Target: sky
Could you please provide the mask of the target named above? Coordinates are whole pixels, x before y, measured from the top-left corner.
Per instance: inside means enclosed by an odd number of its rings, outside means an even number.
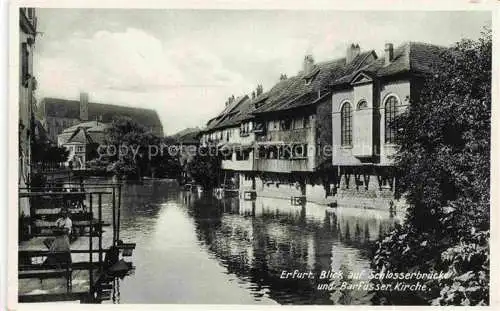
[[[54,97],[78,100],[80,91],[89,93],[89,101],[155,109],[158,113],[166,134],[172,134],[188,127],[203,127],[206,122],[223,109],[225,100],[232,95],[238,96],[251,93],[259,83],[267,90],[277,83],[282,72],[292,77],[299,72],[305,55],[312,54],[316,62],[344,57],[347,44],[358,43],[362,50],[374,50],[381,57],[385,43],[393,43],[396,47],[406,41],[417,41],[449,46],[463,38],[478,39],[484,26],[491,26],[491,13],[478,11],[426,12],[393,11],[385,12],[262,10],[198,10],[120,9],[62,9],[38,8],[38,28],[42,34],[37,39],[34,68],[38,83],[37,98]]]

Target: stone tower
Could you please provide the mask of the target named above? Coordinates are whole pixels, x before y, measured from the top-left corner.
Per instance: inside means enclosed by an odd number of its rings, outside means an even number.
[[[80,120],[83,121],[88,121],[88,93],[83,92],[81,93],[80,94]]]

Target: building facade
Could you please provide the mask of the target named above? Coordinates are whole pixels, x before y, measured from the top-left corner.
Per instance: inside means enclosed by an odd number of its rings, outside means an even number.
[[[235,176],[240,190],[254,190],[258,195],[285,198],[299,196],[318,203],[337,203],[343,205],[384,208],[393,204],[397,196],[396,177],[392,157],[397,150],[395,135],[396,128],[391,125],[398,114],[404,111],[411,101],[417,99],[425,77],[429,73],[443,48],[421,43],[406,43],[395,49],[391,43],[386,45],[383,57],[378,57],[374,51],[361,52],[360,47],[353,44],[348,47],[345,57],[315,64],[311,55],[305,56],[302,69],[296,76],[282,79],[268,91],[245,101],[236,101],[227,105],[222,113],[209,121],[201,137],[202,144],[227,145],[232,152],[224,157],[222,168],[225,173],[230,172]],[[247,150],[247,155],[239,156],[236,148]]]
[[[443,48],[423,43],[408,42],[396,48],[391,44],[386,44],[384,56],[355,73],[336,80],[332,85],[332,126],[334,135],[332,137],[332,166],[336,168],[339,176],[337,199],[339,203],[367,207],[375,205],[387,206],[397,203],[396,175],[393,165],[393,157],[397,150],[396,131],[400,125],[394,123],[396,116],[405,111],[412,101],[416,101],[426,75],[431,73],[433,63],[437,61]]]
[[[253,118],[251,114],[253,110],[253,101],[246,95],[228,101],[223,111],[217,116],[209,121],[206,128],[200,134],[200,140],[201,146],[205,146],[209,145],[216,146],[223,157],[221,166],[224,172],[221,178],[223,183],[233,187],[238,187],[240,175],[254,171],[254,150],[253,145],[255,140],[255,136]]]
[[[111,125],[96,121],[89,121],[87,122],[81,123],[68,128],[58,135],[57,140],[58,145],[66,148],[69,152],[68,158],[65,164],[66,166],[70,166],[75,169],[85,169],[87,161],[94,159],[98,156],[97,149],[100,145],[105,143],[107,132]]]
[[[61,134],[65,129],[83,122],[90,121],[97,121],[105,123],[111,123],[113,119],[120,116],[129,117],[144,126],[154,134],[159,137],[163,137],[163,127],[156,111],[149,109],[122,106],[89,102],[89,97],[87,93],[81,93],[79,101],[54,98],[43,98],[37,110],[37,116],[44,126],[47,132],[49,137],[53,142],[57,142],[57,135]]]
[[[35,8],[20,8],[19,13],[19,21],[20,25],[19,38],[19,96],[19,130],[18,134],[19,144],[19,169],[18,184],[20,188],[29,187],[31,175],[31,143],[34,133],[35,125],[33,113],[33,108],[36,102],[34,95],[36,88],[36,81],[33,69],[33,57],[37,32],[37,18]]]

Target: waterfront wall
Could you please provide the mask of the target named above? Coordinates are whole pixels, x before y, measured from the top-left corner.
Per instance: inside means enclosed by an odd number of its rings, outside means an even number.
[[[357,177],[353,174],[347,174],[347,179],[344,174],[338,184],[331,183],[325,187],[320,180],[313,180],[309,179],[305,185],[305,194],[301,188],[299,182],[285,182],[277,180],[264,179],[257,176],[255,178],[255,189],[252,188],[253,183],[252,178],[249,174],[239,173],[239,187],[241,194],[245,191],[255,190],[258,197],[278,198],[288,200],[292,197],[306,196],[306,201],[318,204],[327,205],[336,202],[340,206],[373,209],[380,209],[389,210],[392,201],[395,208],[405,208],[406,204],[403,200],[396,200],[394,196],[393,186],[390,180],[384,180],[382,185],[379,184],[379,178],[374,175],[365,176],[366,180],[362,177]],[[327,188],[331,189],[327,196]]]

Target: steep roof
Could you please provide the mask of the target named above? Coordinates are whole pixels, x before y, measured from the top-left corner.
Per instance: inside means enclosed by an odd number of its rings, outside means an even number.
[[[118,116],[125,116],[134,119],[135,121],[153,129],[156,134],[163,136],[163,128],[157,112],[152,109],[139,108],[116,105],[88,102],[88,120],[94,120],[98,119],[103,122],[108,123]],[[55,117],[79,119],[80,117],[80,102],[76,100],[69,100],[49,97],[42,100],[41,106],[43,117]]]
[[[66,129],[62,133],[58,135],[58,140],[60,144],[77,143],[87,144],[94,143],[100,144],[104,143],[106,137],[106,133],[110,126],[109,124],[105,124],[101,122],[95,121],[90,121],[77,124]]]
[[[180,131],[174,134],[169,136],[174,142],[179,143],[186,145],[199,144],[199,140],[198,136],[201,132],[200,128],[196,127],[192,128],[187,128]]]
[[[424,74],[430,73],[434,64],[439,61],[440,56],[447,48],[430,44],[417,42],[407,42],[394,49],[393,58],[389,64],[386,64],[384,58],[378,59],[372,63],[365,66],[359,70],[350,74],[344,76],[334,81],[333,85],[338,85],[348,83],[360,72],[364,72],[373,77],[387,77],[403,73]]]
[[[103,132],[110,128],[110,125],[102,122],[96,121],[87,121],[89,122],[85,122],[74,125],[63,130],[63,133],[69,133],[73,132],[78,128],[84,128],[89,132]]]
[[[224,128],[229,126],[236,125],[235,120],[241,117],[243,113],[249,109],[249,105],[251,101],[247,94],[239,97],[225,107],[223,111],[216,117],[210,120],[209,121],[204,131],[208,131],[216,129]]]
[[[268,91],[261,94],[252,100],[247,97],[239,97],[235,104],[228,106],[216,117],[209,120],[204,131],[208,131],[235,126],[242,122],[255,117],[255,115],[275,111],[289,110],[315,103],[327,93],[328,86],[334,79],[347,73],[353,72],[357,70],[361,67],[376,59],[376,55],[374,51],[362,52],[347,65],[345,58],[318,63],[313,66],[312,70],[306,73],[302,72],[295,76],[282,80],[277,83]]]
[[[328,92],[328,87],[335,79],[351,73],[372,62],[376,59],[376,55],[374,51],[362,52],[350,62],[346,65],[346,58],[341,58],[315,64],[311,71],[306,73],[300,72],[297,76],[291,77],[276,84],[267,94],[268,97],[263,104],[256,109],[252,114],[262,114],[272,112],[292,109],[309,105],[316,103],[318,98]]]
[[[74,143],[85,144],[89,144],[94,143],[93,139],[92,138],[87,132],[85,128],[76,128],[71,132],[67,132],[59,135],[58,137],[60,141],[61,144],[69,144]]]
[[[197,145],[199,144],[199,140],[198,136],[200,132],[201,131],[197,129],[197,130],[185,133],[174,138],[176,139],[178,143],[180,143],[184,145]]]

